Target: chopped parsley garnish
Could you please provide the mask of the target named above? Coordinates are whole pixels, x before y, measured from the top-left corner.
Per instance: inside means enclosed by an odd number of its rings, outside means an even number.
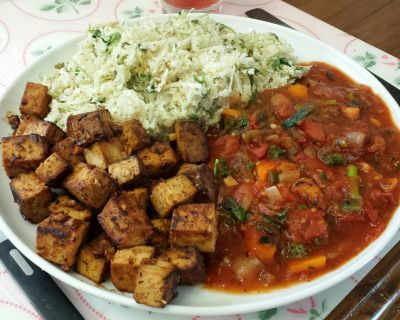
[[[300,204],[299,207],[299,209],[305,209],[309,208],[308,205],[304,204]]]
[[[202,84],[206,84],[205,77],[204,75],[193,75],[194,80],[198,83],[204,85]]]
[[[321,180],[322,181],[327,181],[328,179],[327,174],[324,172],[320,172],[319,177]]]
[[[242,206],[231,197],[229,195],[224,201],[223,206],[233,217],[242,222],[246,220],[247,220],[248,217],[250,213],[248,211],[241,207]]]
[[[279,183],[279,174],[278,172],[274,170],[270,170],[268,173],[268,180],[270,184],[274,185],[278,183]]]
[[[192,22],[191,23],[195,24],[199,24],[199,20],[195,19],[190,21]]]
[[[259,239],[259,243],[264,244],[269,244],[274,242],[269,238],[270,237],[265,236],[261,236]]]
[[[252,161],[246,161],[246,169],[249,170],[254,170],[256,166]]]
[[[288,258],[293,259],[297,259],[306,257],[309,253],[310,251],[307,247],[302,244],[296,243],[289,243],[288,246],[287,250],[287,254]]]
[[[256,69],[252,69],[250,72],[250,69],[247,73],[249,78],[251,91],[251,97],[249,101],[249,103],[255,103],[257,98],[258,92],[257,88],[255,88],[254,84],[255,84],[254,80],[254,76],[260,72]]]
[[[198,121],[200,120],[199,116],[195,113],[191,113],[189,116],[189,119],[193,121]]]
[[[307,105],[302,106],[298,111],[283,122],[283,127],[287,129],[290,128],[294,127],[296,124],[308,116],[311,112],[313,108],[313,106],[309,104],[305,104]]]
[[[342,154],[338,153],[333,153],[331,154],[325,155],[321,160],[327,165],[334,166],[338,166],[346,164],[346,160],[344,156]]]
[[[274,56],[272,59],[272,67],[277,71],[282,69],[282,65],[291,66],[291,64],[288,60],[288,59],[284,57]]]
[[[215,178],[223,178],[227,177],[230,173],[230,170],[225,159],[221,158],[218,158],[215,160],[213,172]]]
[[[89,32],[92,36],[92,38],[96,39],[98,38],[102,40],[102,41],[106,46],[107,47],[105,51],[109,53],[110,46],[121,39],[121,35],[119,32],[115,32],[110,35],[103,35],[99,29],[95,28],[89,28]]]
[[[286,157],[287,153],[287,151],[286,150],[279,147],[275,145],[272,145],[268,150],[268,157],[271,159],[281,159]]]
[[[57,69],[62,69],[64,67],[64,63],[60,62],[62,63],[57,63],[54,67]]]

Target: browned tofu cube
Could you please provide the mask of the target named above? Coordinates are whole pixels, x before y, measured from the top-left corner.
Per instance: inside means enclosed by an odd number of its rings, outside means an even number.
[[[168,247],[170,246],[169,239],[169,235],[171,219],[152,219],[151,221],[153,225],[154,229],[153,228],[153,233],[149,241],[149,244],[159,247],[163,248]]]
[[[70,137],[76,142],[78,146],[87,146],[97,141],[111,138],[115,132],[113,131],[114,125],[111,116],[108,110],[104,108],[100,108],[95,111],[81,114],[77,115],[70,115],[67,120],[67,133],[68,137]]]
[[[89,223],[85,221],[75,219],[67,215],[60,213],[61,214],[52,215],[43,221],[38,226],[36,236],[36,252],[45,259],[56,264],[60,265],[63,270],[67,271],[71,270],[75,263],[79,249],[86,237],[89,225]]]
[[[197,190],[189,178],[184,175],[179,175],[161,182],[157,183],[153,188],[150,197],[152,203],[154,207],[161,217],[165,217],[170,216],[174,208],[180,204],[188,202],[197,194]]]
[[[198,283],[204,282],[206,277],[204,261],[203,257],[197,249],[193,247],[173,247],[164,250],[157,258],[158,259],[167,261],[173,264],[178,267],[180,274],[180,283],[184,284],[191,285]]]
[[[199,124],[193,121],[185,120],[180,120],[175,122],[174,126],[177,140],[177,146],[182,158],[185,162],[190,162],[195,163],[208,161],[209,157],[209,153],[207,141],[204,131]]]
[[[48,94],[48,87],[40,84],[39,83],[27,82],[20,106],[20,110],[21,114],[35,116],[41,118],[45,118],[50,110],[49,105],[51,101],[51,97]]]
[[[174,169],[178,162],[178,158],[168,142],[158,142],[153,145],[138,152],[138,156],[143,162],[147,171],[147,175],[150,177],[158,177],[163,176],[169,173]]]
[[[46,139],[35,134],[25,136],[19,136],[7,137],[2,139],[2,151],[3,165],[8,176],[13,177],[20,173],[36,169],[42,161],[43,162],[49,154],[49,145]]]
[[[193,183],[197,187],[198,192],[194,200],[196,202],[205,203],[215,202],[217,198],[217,188],[214,179],[213,173],[207,164],[200,164],[200,165],[185,163],[180,168],[177,174],[179,175],[182,174],[187,176]]]
[[[133,183],[139,180],[145,176],[145,168],[143,163],[141,159],[135,156],[132,156],[124,160],[119,161],[109,165],[108,170],[111,177],[116,181],[119,186],[125,186]]]
[[[71,139],[73,138],[65,138],[57,143],[53,146],[52,150],[53,154],[55,152],[59,155],[65,160],[72,166],[74,166],[79,163],[85,161],[83,154],[84,149],[76,145],[76,143]]]
[[[56,153],[53,153],[43,162],[38,167],[35,172],[38,177],[45,183],[48,185],[53,186],[57,185],[66,175],[70,171],[70,167],[69,163]]]
[[[97,283],[101,283],[108,277],[110,268],[110,262],[115,252],[115,250],[107,239],[104,234],[100,234],[95,238],[88,243],[82,246],[78,255],[76,263],[76,271],[82,275]]]
[[[138,199],[134,191],[128,191],[112,197],[107,203],[97,218],[103,229],[114,245],[119,249],[128,248],[134,246],[146,244],[153,232],[153,227],[143,207],[144,201]]]
[[[32,172],[25,173],[22,173],[11,180],[10,186],[15,202],[18,203],[20,210],[25,219],[33,223],[39,223],[49,216],[48,207],[52,200],[52,195],[50,189]]]
[[[51,144],[55,144],[65,138],[65,132],[56,125],[54,123],[37,118],[36,117],[24,116],[21,120],[20,124],[18,128],[13,135],[18,136],[34,134],[37,134],[46,138]]]
[[[180,278],[178,268],[169,262],[156,259],[144,259],[139,266],[136,281],[136,286],[134,292],[134,298],[137,303],[144,304],[148,306],[161,308],[166,306],[175,296],[175,291]]]
[[[155,248],[150,246],[136,246],[136,247],[119,250],[117,251],[111,261],[111,281],[119,290],[133,293],[136,285],[136,281],[137,271],[139,266],[143,259],[152,258],[155,256]]]
[[[66,178],[63,183],[64,187],[78,200],[89,207],[98,209],[103,207],[114,190],[114,184],[112,179],[107,172],[94,166],[83,163],[79,163],[73,168],[73,172],[68,176]]]
[[[215,252],[215,245],[217,237],[217,214],[214,203],[208,204],[188,204],[177,207],[174,211],[172,217],[170,231],[170,241],[172,245],[181,246],[192,246],[196,247],[203,252]]]
[[[51,214],[55,214],[62,213],[67,215],[75,219],[87,221],[91,221],[90,220],[92,216],[92,212],[74,199],[66,195],[61,195],[53,202],[52,202],[48,208]]]
[[[129,154],[131,154],[135,151],[139,150],[150,145],[151,145],[152,141],[150,137],[145,130],[139,120],[133,119],[122,123],[122,136],[123,142],[126,147]]]
[[[100,141],[93,144],[84,150],[84,156],[87,163],[94,165],[102,169],[106,170],[110,164],[124,159],[128,157],[127,153],[119,138],[111,138],[113,139]]]

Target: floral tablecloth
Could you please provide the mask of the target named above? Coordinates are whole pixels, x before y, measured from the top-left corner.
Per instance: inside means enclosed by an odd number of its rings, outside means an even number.
[[[89,25],[113,20],[122,21],[136,18],[141,16],[161,13],[160,1],[152,0],[0,0],[0,95],[5,88],[25,67],[44,53],[85,30]],[[359,272],[341,283],[319,294],[293,304],[256,313],[221,317],[176,317],[166,316],[124,308],[89,295],[58,282],[61,288],[86,319],[118,320],[135,319],[214,320],[258,320],[307,319],[312,320],[323,319],[343,298],[355,285],[400,238],[400,232],[381,254]],[[259,1],[258,7],[264,8],[298,30],[329,44],[341,51],[400,89],[400,60],[293,7],[280,0],[270,0],[268,1]],[[41,319],[3,267],[0,264],[0,314],[2,319]],[[244,12],[257,6],[248,4],[246,0],[240,1],[224,0],[223,14],[244,16]]]

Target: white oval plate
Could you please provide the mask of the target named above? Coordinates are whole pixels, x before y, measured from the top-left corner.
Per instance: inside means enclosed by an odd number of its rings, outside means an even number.
[[[124,306],[160,313],[179,315],[220,315],[252,312],[288,304],[325,290],[350,276],[364,266],[378,254],[395,234],[400,224],[400,210],[397,209],[390,223],[381,236],[358,255],[339,268],[314,280],[269,292],[249,294],[231,294],[207,290],[201,286],[189,287],[180,286],[178,297],[169,305],[162,309],[152,308],[137,304],[133,299],[131,294],[123,294],[115,290],[110,282],[102,286],[98,286],[74,272],[67,273],[35,254],[35,235],[36,227],[23,219],[18,211],[18,207],[13,201],[6,176],[4,170],[0,170],[0,226],[2,230],[17,248],[34,263],[54,277],[78,289]],[[400,125],[400,114],[398,105],[381,84],[367,71],[338,51],[304,34],[276,25],[246,18],[224,15],[211,15],[214,19],[231,27],[239,32],[273,32],[290,43],[300,61],[323,61],[338,68],[346,73],[356,81],[370,86],[376,94],[380,95],[389,107],[396,124]],[[49,52],[42,58],[31,65],[8,87],[0,101],[0,115],[4,120],[7,111],[18,112],[18,107],[23,90],[27,81],[37,81],[41,73],[49,72],[57,62],[65,61],[73,55],[81,36]],[[11,132],[7,124],[3,122],[0,126],[0,136],[7,136]],[[150,17],[152,19],[165,19],[166,15]]]

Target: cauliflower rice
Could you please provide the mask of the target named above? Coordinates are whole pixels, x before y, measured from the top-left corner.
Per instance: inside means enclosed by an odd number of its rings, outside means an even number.
[[[56,65],[56,71],[51,75],[44,76],[42,83],[49,87],[49,93],[52,97],[51,110],[46,119],[55,123],[65,129],[67,118],[70,114],[77,114],[92,111],[102,105],[108,109],[115,120],[122,121],[132,118],[137,118],[152,135],[163,135],[170,130],[175,120],[183,118],[193,118],[200,119],[208,126],[218,123],[223,108],[227,106],[229,97],[238,96],[244,101],[251,101],[262,89],[279,87],[293,82],[304,74],[304,68],[295,65],[291,47],[284,41],[271,33],[254,33],[240,34],[206,16],[195,16],[185,13],[170,17],[166,21],[140,20],[130,24],[110,23],[89,28],[71,61]]]

